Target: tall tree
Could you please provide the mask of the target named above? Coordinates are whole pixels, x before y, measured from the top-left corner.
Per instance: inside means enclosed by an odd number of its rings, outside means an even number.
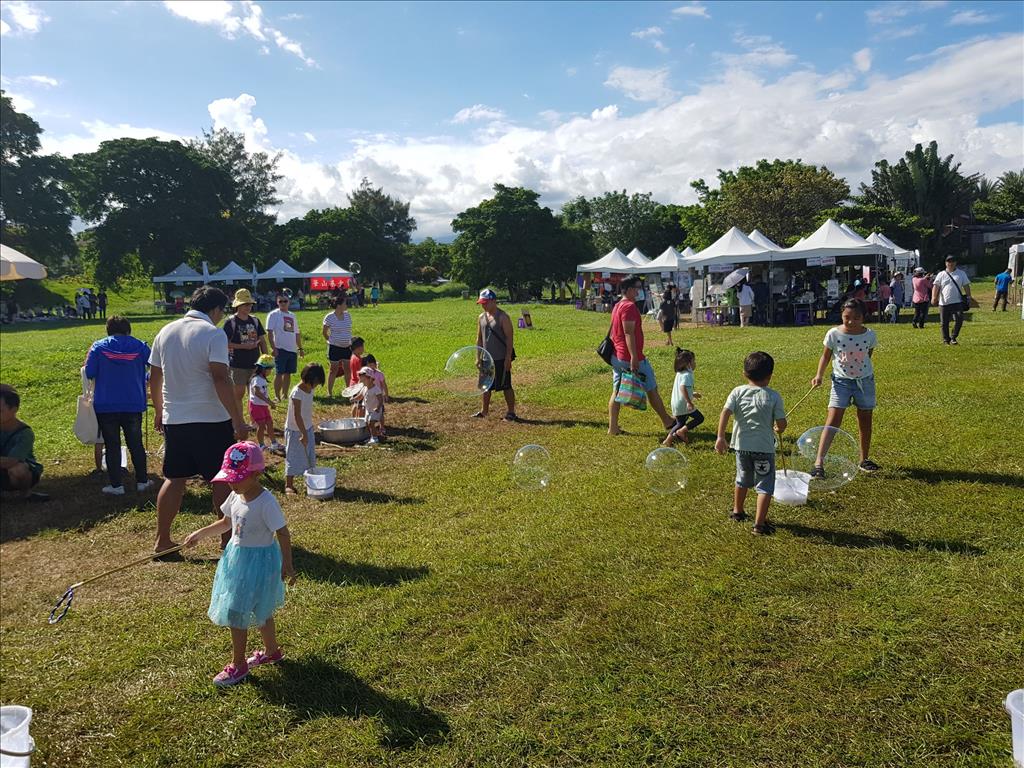
[[[58,272],[66,260],[77,253],[70,230],[72,202],[66,187],[70,176],[67,162],[59,156],[39,156],[41,127],[33,118],[14,109],[11,99],[0,91],[0,236],[5,244],[18,248]]]
[[[432,279],[450,274],[451,268],[451,257],[449,244],[437,242],[434,238],[428,237],[418,243],[404,245],[404,252],[406,260],[414,272],[422,278]]]
[[[348,196],[350,209],[362,222],[367,231],[378,241],[378,246],[367,261],[361,262],[365,275],[371,279],[387,279],[395,290],[401,292],[405,289],[408,267],[405,258],[403,246],[410,242],[411,234],[416,229],[416,220],[409,215],[409,204],[384,193],[383,188],[376,188],[364,177],[358,189]]]
[[[974,213],[976,220],[981,223],[1004,223],[1024,217],[1024,170],[1020,171],[1008,171],[1002,174],[995,183],[991,185],[989,193],[985,199],[975,204]]]

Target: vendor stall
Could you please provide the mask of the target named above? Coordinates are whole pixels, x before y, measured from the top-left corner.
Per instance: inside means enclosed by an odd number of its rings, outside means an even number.
[[[312,270],[302,275],[309,279],[309,292],[331,292],[337,290],[347,290],[351,287],[354,273],[339,266],[329,258],[325,258],[319,265]]]
[[[205,284],[209,278],[184,262],[182,262],[167,274],[151,278],[154,285],[154,308],[155,312],[174,313],[184,312],[184,290],[175,291],[171,287],[176,286],[183,289],[188,283],[199,284]]]
[[[608,310],[612,307],[615,288],[624,276],[632,274],[638,269],[638,265],[626,257],[617,247],[607,254],[594,262],[577,265],[577,271],[581,293],[580,308]]]

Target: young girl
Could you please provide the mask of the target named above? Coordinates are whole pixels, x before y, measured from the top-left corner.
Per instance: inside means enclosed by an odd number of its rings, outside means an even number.
[[[228,483],[233,491],[221,507],[223,518],[188,535],[182,544],[187,548],[195,546],[198,541],[231,531],[231,538],[217,566],[208,614],[214,625],[230,627],[232,640],[232,660],[212,681],[218,687],[232,686],[244,680],[252,667],[281,661],[283,654],[277,642],[273,612],[284,603],[285,590],[284,581],[294,585],[296,576],[292,563],[290,536],[282,510],[274,496],[260,485],[259,478],[266,465],[261,449],[253,442],[239,442],[231,446],[225,454],[221,470],[211,481]],[[265,647],[246,658],[248,631],[253,625],[259,629]]]
[[[872,429],[872,414],[876,404],[875,381],[871,356],[878,343],[875,333],[864,325],[865,305],[858,299],[849,299],[842,306],[842,325],[831,328],[823,339],[824,350],[819,361],[817,372],[811,383],[812,387],[819,387],[822,383],[824,371],[830,360],[833,366],[831,389],[826,426],[838,428],[842,423],[846,408],[852,403],[856,405],[860,436],[860,470],[873,473],[881,468],[869,458]],[[825,477],[824,460],[831,443],[832,432],[827,429],[818,447],[815,465],[810,476],[820,479]]]
[[[275,363],[272,355],[266,354],[260,356],[256,364],[255,371],[249,383],[249,414],[257,428],[257,444],[265,448],[264,437],[269,435],[270,441],[269,449],[276,451],[281,447],[276,440],[272,412],[275,405],[269,398],[267,371],[273,368]]]
[[[368,427],[370,434],[369,445],[376,445],[380,440],[382,428],[383,408],[383,392],[371,368],[364,366],[358,373],[360,381],[365,389],[362,398]]]
[[[300,383],[290,392],[285,431],[285,464],[286,494],[295,494],[294,477],[316,466],[313,418],[312,413],[314,388],[324,384],[326,379],[323,367],[317,363],[309,363],[302,369]]]
[[[677,348],[674,366],[676,373],[671,396],[672,413],[675,418],[675,422],[662,444],[670,448],[678,439],[684,443],[689,443],[689,432],[704,422],[704,415],[698,410],[694,401],[702,396],[694,391],[695,354],[690,350]]]
[[[385,404],[389,402],[389,391],[385,375],[380,369],[378,362],[373,354],[367,354],[364,359],[365,366],[371,369],[373,377],[381,391],[382,395],[380,410],[380,437],[382,438],[386,435],[386,431],[384,423],[385,410]]]

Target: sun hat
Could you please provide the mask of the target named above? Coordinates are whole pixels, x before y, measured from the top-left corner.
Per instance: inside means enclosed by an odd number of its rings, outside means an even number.
[[[273,356],[269,354],[262,354],[258,359],[256,363],[256,367],[267,368],[272,368],[275,366],[275,362]]]
[[[374,375],[373,369],[368,366],[362,366],[357,373],[358,376],[368,375],[369,377]]]
[[[225,453],[221,469],[212,479],[212,482],[240,483],[248,477],[263,471],[266,467],[265,460],[261,448],[253,442],[245,441],[235,443],[229,447]]]
[[[254,304],[255,301],[248,289],[243,288],[236,291],[234,295],[234,299],[231,306],[235,308],[245,304]]]
[[[487,301],[497,301],[497,295],[493,290],[486,288],[480,291],[479,297],[476,303],[481,305]]]

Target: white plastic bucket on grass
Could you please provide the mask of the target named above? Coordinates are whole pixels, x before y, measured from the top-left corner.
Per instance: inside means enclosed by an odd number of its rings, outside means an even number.
[[[800,506],[807,503],[810,477],[808,473],[791,470],[785,471],[776,471],[774,500],[782,504],[790,506]]]
[[[1005,707],[1011,718],[1013,760],[1018,767],[1024,768],[1024,689],[1018,689],[1009,694],[1005,702]]]
[[[28,732],[33,711],[29,708],[17,705],[0,706],[0,768],[28,768],[30,764],[30,755],[35,749],[34,741]]]
[[[332,467],[316,467],[305,472],[304,477],[308,496],[315,498],[324,500],[332,498],[335,490],[336,476],[336,469]]]
[[[122,470],[126,470],[128,467],[128,454],[126,446],[120,446],[121,458],[121,466]],[[101,463],[101,468],[103,471],[107,471],[107,466],[106,453],[104,449],[102,454]]]

